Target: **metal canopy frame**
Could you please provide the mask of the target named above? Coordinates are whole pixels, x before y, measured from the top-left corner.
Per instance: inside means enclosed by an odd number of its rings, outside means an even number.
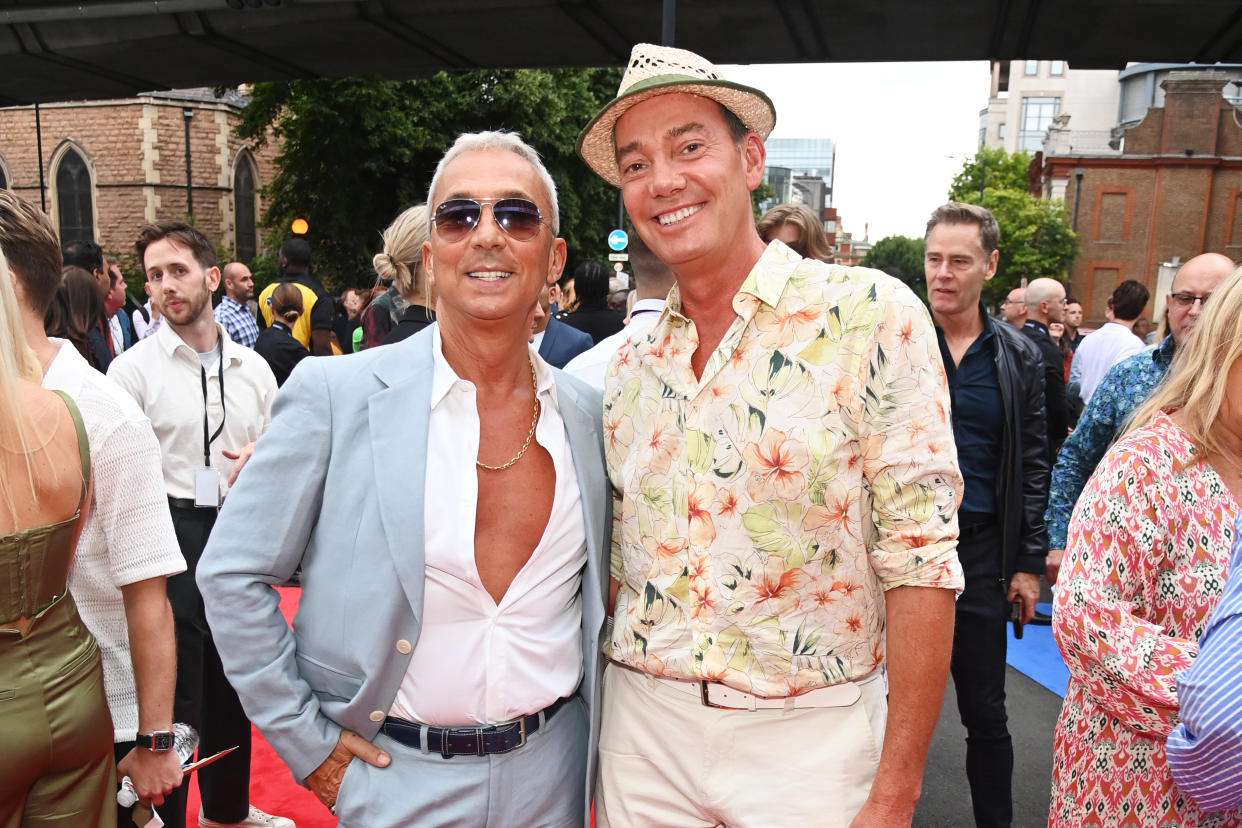
[[[442,69],[619,65],[636,41],[670,42],[701,53],[718,63],[830,62],[1045,58],[1066,60],[1078,68],[1123,67],[1127,61],[1242,62],[1242,5],[1235,0],[863,0],[627,0],[618,4],[593,0],[11,0],[0,0],[0,106],[64,100],[129,97],[139,92],[270,80],[376,74],[397,78],[423,77]]]

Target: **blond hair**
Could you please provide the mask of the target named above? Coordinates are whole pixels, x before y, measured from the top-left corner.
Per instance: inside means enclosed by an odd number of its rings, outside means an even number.
[[[783,224],[791,224],[799,229],[800,237],[798,244],[791,246],[802,256],[831,263],[833,256],[833,251],[825,233],[822,220],[816,216],[815,211],[806,204],[780,204],[767,211],[758,221],[757,230],[764,241],[768,243]]]
[[[1181,426],[1203,457],[1226,454],[1228,449],[1218,436],[1214,427],[1220,414],[1227,391],[1224,375],[1242,355],[1242,268],[1238,268],[1213,291],[1211,300],[1204,309],[1188,342],[1179,348],[1163,381],[1133,415],[1125,433],[1149,424],[1159,412],[1181,412]]]
[[[20,451],[25,458],[27,483],[33,496],[36,490],[35,472],[31,459],[31,441],[18,402],[18,383],[23,380],[39,382],[42,372],[38,359],[26,341],[21,314],[13,287],[6,258],[0,248],[0,434],[6,449]],[[16,513],[12,486],[14,481],[0,478],[0,490],[10,513]]]
[[[372,258],[373,268],[380,279],[386,281],[391,280],[403,298],[412,302],[422,298],[430,306],[430,296],[422,295],[427,292],[427,281],[422,271],[422,249],[429,236],[428,211],[426,204],[418,204],[401,212],[382,234],[383,250]]]

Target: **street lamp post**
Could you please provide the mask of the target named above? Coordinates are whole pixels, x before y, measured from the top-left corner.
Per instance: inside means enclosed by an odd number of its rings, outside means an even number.
[[[190,124],[194,113],[193,109],[189,107],[184,107],[182,112],[184,120],[185,138],[186,182],[187,216],[191,219],[193,218],[192,181],[191,144]]]

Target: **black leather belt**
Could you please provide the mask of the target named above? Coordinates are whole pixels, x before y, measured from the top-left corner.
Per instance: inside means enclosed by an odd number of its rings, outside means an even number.
[[[965,514],[959,512],[959,535],[974,534],[996,526],[998,522],[994,515]]]
[[[544,724],[571,699],[562,697],[542,711],[511,722],[499,725],[456,727],[437,727],[391,717],[386,718],[380,730],[386,735],[407,746],[421,749],[421,734],[425,729],[427,750],[431,752],[439,752],[445,759],[460,755],[478,756],[507,753],[523,746],[529,736],[538,731],[542,718]]]
[[[170,496],[168,498],[170,506],[174,508],[189,510],[196,509],[195,501],[191,498],[178,498]]]

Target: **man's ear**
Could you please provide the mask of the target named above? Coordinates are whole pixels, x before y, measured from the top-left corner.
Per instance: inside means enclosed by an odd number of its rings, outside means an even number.
[[[747,188],[752,191],[762,183],[766,158],[766,149],[763,141],[758,134],[749,130],[743,139],[741,150],[744,166]]]

